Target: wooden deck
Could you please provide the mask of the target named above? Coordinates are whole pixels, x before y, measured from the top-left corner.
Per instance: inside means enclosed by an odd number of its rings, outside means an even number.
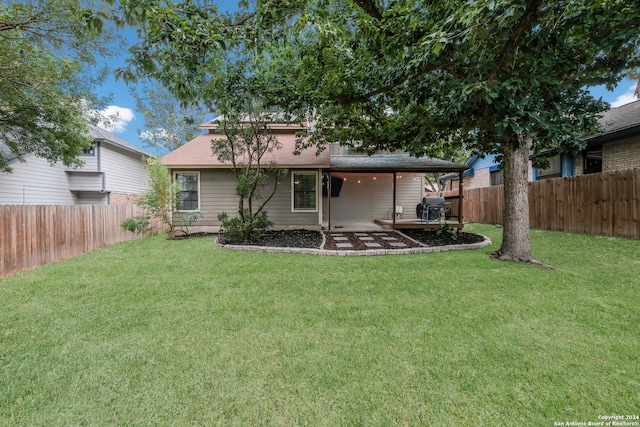
[[[418,219],[399,219],[395,221],[395,229],[438,229],[445,225],[455,228],[460,229],[464,227],[463,223],[449,221],[441,222],[429,222],[431,223],[422,222]],[[376,219],[375,223],[386,229],[393,229],[393,220],[389,219]]]

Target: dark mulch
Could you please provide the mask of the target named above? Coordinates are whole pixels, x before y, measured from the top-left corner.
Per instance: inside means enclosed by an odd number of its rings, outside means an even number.
[[[295,230],[275,230],[267,231],[258,241],[252,242],[233,242],[220,240],[220,244],[238,244],[256,246],[279,247],[306,248],[312,248],[319,249],[322,243],[322,234],[318,231],[297,229]]]
[[[453,245],[478,243],[484,241],[484,237],[480,235],[470,233],[462,232],[457,233],[457,237],[455,237],[450,233],[446,231],[424,230],[402,230],[402,233],[413,239],[422,243],[428,246],[438,246]]]
[[[257,246],[278,247],[309,248],[319,249],[322,243],[322,233],[318,231],[304,230],[300,229],[296,230],[269,231],[264,234],[261,239],[255,242],[233,242],[220,240],[221,244],[237,244]],[[443,231],[439,233],[435,231],[425,230],[402,230],[402,234],[427,246],[439,246],[465,244],[482,242],[485,238],[479,235],[463,232],[459,232],[456,240],[450,233]],[[324,249],[336,249],[335,243],[332,239],[328,238]],[[408,243],[411,242],[398,233],[391,231],[386,232],[391,233],[400,241]],[[355,233],[341,233],[345,235],[352,235]],[[415,244],[410,244],[409,247],[415,247]],[[372,231],[371,236],[375,237]],[[355,247],[352,249],[361,249]]]

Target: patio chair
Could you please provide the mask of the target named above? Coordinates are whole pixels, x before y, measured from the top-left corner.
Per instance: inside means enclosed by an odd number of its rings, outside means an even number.
[[[396,205],[395,214],[396,215],[396,219],[403,219],[403,205]]]
[[[442,197],[424,197],[422,201],[421,222],[432,223],[441,222],[444,215],[445,203],[445,199]]]

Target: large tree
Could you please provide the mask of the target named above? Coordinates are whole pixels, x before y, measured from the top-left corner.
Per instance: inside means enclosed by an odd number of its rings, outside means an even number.
[[[233,16],[221,14],[215,7],[201,7],[187,1],[162,7],[127,3],[129,16],[144,16],[146,32],[132,59],[132,70],[172,83],[176,95],[187,98],[206,94],[213,97],[223,93],[224,82],[229,85],[236,61],[254,58],[248,91],[292,113],[310,114],[314,125],[307,143],[321,145],[334,141],[344,143],[356,141],[370,148],[402,149],[416,155],[438,153],[443,144],[464,145],[479,151],[498,154],[504,165],[505,216],[503,244],[496,254],[497,258],[534,261],[529,241],[528,162],[531,153],[575,151],[581,147],[580,134],[593,131],[599,113],[607,106],[589,95],[587,87],[604,84],[612,86],[640,66],[640,3],[634,0],[491,0],[474,2],[449,0],[427,2],[403,0],[385,2],[372,0],[292,1],[242,3],[243,8]],[[176,80],[169,72],[176,66],[182,71]]]
[[[165,89],[160,85],[138,85],[130,90],[135,99],[137,108],[145,117],[145,129],[138,129],[138,134],[145,147],[157,154],[165,154],[172,151],[188,142],[201,133],[199,125],[204,122],[206,111],[199,103],[183,105]]]
[[[73,0],[35,0],[31,1],[9,0],[0,4],[0,171],[10,171],[9,161],[15,158],[23,161],[26,154],[33,153],[52,162],[62,161],[66,165],[77,164],[77,156],[93,142],[88,133],[87,121],[99,105],[97,96],[92,95],[95,85],[105,77],[104,70],[98,63],[97,57],[106,57],[114,52],[118,40],[114,32],[105,26],[108,10],[103,4]]]

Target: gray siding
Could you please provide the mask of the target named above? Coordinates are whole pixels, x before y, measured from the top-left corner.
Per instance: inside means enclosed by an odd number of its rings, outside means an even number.
[[[39,204],[57,204],[64,205],[77,203],[74,194],[69,191],[69,185],[65,168],[59,165],[52,165],[46,160],[31,155],[26,157],[27,163],[12,162],[13,173],[0,173],[0,204],[6,205]]]
[[[84,204],[109,204],[109,195],[105,193],[91,192],[85,192],[81,193],[78,193],[77,202],[75,203],[81,205]]]
[[[139,154],[120,149],[111,145],[102,143],[100,149],[100,169],[105,175],[105,187],[106,191],[124,194],[141,194],[148,186],[148,174],[144,167],[142,156]]]
[[[119,149],[109,144],[101,143],[95,156],[80,156],[85,165],[77,168],[68,168],[60,164],[51,165],[44,159],[29,155],[26,163],[12,163],[13,173],[0,173],[0,204],[41,204],[45,205],[56,204],[62,205],[75,204],[106,204],[110,201],[107,193],[101,193],[104,181],[106,191],[122,194],[140,194],[148,187],[148,175],[144,167],[140,155]]]
[[[266,209],[269,213],[269,217],[275,226],[320,226],[320,217],[318,212],[321,208],[321,172],[312,170],[290,170],[288,175],[280,178],[277,191],[273,198],[269,202]],[[316,188],[318,193],[317,206],[318,210],[306,212],[302,211],[293,211],[292,206],[292,172],[317,172],[317,177]],[[263,195],[266,197],[268,193],[266,190]]]
[[[81,167],[75,168],[68,168],[67,170],[75,171],[79,171],[98,172],[98,158],[97,154],[92,156],[86,155],[82,155],[78,158],[84,163]],[[97,148],[96,151],[97,153]]]
[[[220,226],[220,223],[217,218],[218,213],[225,212],[230,216],[237,215],[238,199],[235,193],[236,179],[233,171],[225,169],[205,169],[200,171],[200,208],[203,213],[203,218],[197,221],[194,225],[198,227]],[[288,175],[279,179],[277,190],[275,195],[269,202],[266,207],[270,220],[274,223],[274,227],[303,226],[319,226],[319,212],[292,212],[291,205],[291,177]],[[273,178],[262,192],[262,196],[266,198],[270,193],[275,183]],[[172,172],[187,171],[193,171],[192,169],[174,170]],[[254,204],[254,209],[260,205],[260,199]],[[317,187],[320,192],[320,181]]]
[[[98,191],[102,190],[103,182],[103,174],[98,172],[83,172],[72,171],[68,172],[68,185],[70,190],[75,191]]]
[[[332,223],[343,221],[372,221],[376,219],[391,219],[393,208],[393,174],[340,173],[336,172],[331,175],[345,179],[338,197],[331,197],[331,217]],[[410,219],[415,218],[415,206],[420,203],[424,193],[424,179],[422,174],[408,173],[397,173],[396,204],[403,206],[405,218]],[[327,221],[328,203],[327,198],[323,196],[323,219]]]

